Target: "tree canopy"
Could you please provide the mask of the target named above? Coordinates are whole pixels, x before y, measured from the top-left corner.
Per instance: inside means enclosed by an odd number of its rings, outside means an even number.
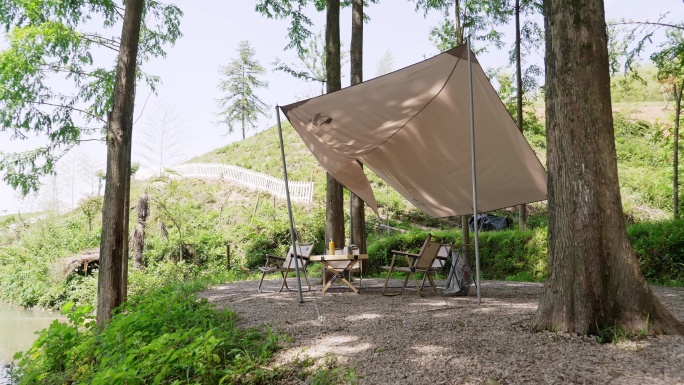
[[[8,47],[0,53],[0,132],[5,132],[14,140],[24,140],[37,136],[44,139],[41,146],[31,151],[8,154],[0,153],[0,169],[6,182],[24,194],[38,190],[41,176],[53,173],[56,161],[71,148],[86,140],[103,140],[108,113],[112,107],[115,73],[115,57],[119,50],[120,38],[117,33],[123,18],[124,1],[106,0],[75,0],[66,2],[45,0],[0,0],[0,23],[5,30]],[[145,4],[140,40],[139,68],[150,57],[165,57],[164,46],[174,43],[182,35],[179,29],[182,12],[177,6],[154,0],[147,0]],[[154,90],[160,79],[138,69],[137,79]],[[103,31],[115,31],[110,37]]]

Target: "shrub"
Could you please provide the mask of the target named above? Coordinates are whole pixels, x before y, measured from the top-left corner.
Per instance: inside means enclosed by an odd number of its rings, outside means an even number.
[[[479,240],[482,276],[491,279],[531,278],[538,281],[544,279],[546,274],[547,251],[546,246],[546,229],[541,229],[520,231],[516,230],[510,230],[479,233]],[[368,249],[371,271],[377,273],[381,265],[389,265],[391,258],[391,250],[418,252],[425,240],[427,233],[423,231],[413,231],[405,234],[399,234],[379,239],[369,245]],[[446,243],[460,245],[461,231],[436,231],[433,235]],[[474,256],[470,256],[473,269],[475,269]]]
[[[70,312],[72,304],[63,307],[69,318],[69,323],[54,322],[48,329],[44,330],[29,351],[16,357],[19,361],[15,376],[19,384],[62,384],[66,383],[85,384],[145,384],[174,383],[237,384],[251,382],[255,379],[273,376],[272,371],[262,368],[277,348],[278,337],[268,331],[260,332],[254,329],[242,329],[235,326],[235,314],[228,310],[219,310],[205,300],[197,300],[196,293],[205,285],[194,283],[169,285],[129,299],[116,313],[106,328],[95,328],[90,315],[91,307],[80,307]]]
[[[651,283],[668,284],[684,281],[684,220],[676,220],[651,223],[639,223],[628,226],[627,231],[636,254],[644,277]]]

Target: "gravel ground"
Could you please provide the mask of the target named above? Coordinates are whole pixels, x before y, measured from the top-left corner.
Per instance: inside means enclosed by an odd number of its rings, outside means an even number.
[[[223,284],[201,294],[220,307],[227,306],[238,314],[238,324],[247,327],[259,327],[265,324],[291,337],[276,357],[277,364],[286,364],[297,356],[319,358],[330,352],[336,354],[340,364],[353,368],[363,384],[600,384],[684,384],[684,336],[663,336],[613,344],[598,344],[594,338],[549,332],[531,333],[527,327],[541,295],[542,284],[492,281],[483,281],[481,286],[482,302],[478,307],[474,285],[468,297],[446,297],[431,292],[422,299],[414,290],[395,297],[381,296],[382,280],[364,278],[361,293],[356,295],[341,285],[324,294],[317,285],[312,292],[304,292],[304,303],[298,304],[296,292],[258,293],[256,281]],[[678,319],[684,320],[684,288],[653,287],[655,294]],[[266,289],[279,289],[277,280],[264,283]],[[399,280],[390,284],[398,287]]]

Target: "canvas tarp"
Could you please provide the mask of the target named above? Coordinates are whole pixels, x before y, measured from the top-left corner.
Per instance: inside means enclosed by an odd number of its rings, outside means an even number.
[[[377,212],[377,205],[368,179],[357,161],[361,162],[427,215],[438,217],[472,214],[471,138],[467,48],[463,45],[416,64],[372,80],[325,95],[281,107],[290,122],[323,167],[342,184],[361,198]],[[546,172],[499,98],[479,64],[472,55],[478,211],[482,212],[546,199]]]

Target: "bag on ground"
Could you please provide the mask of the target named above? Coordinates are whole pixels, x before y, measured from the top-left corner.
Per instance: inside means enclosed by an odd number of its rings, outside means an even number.
[[[472,284],[472,277],[470,264],[462,247],[457,249],[454,246],[451,253],[451,268],[448,276],[444,293],[445,296],[467,296],[469,292],[469,289]]]

